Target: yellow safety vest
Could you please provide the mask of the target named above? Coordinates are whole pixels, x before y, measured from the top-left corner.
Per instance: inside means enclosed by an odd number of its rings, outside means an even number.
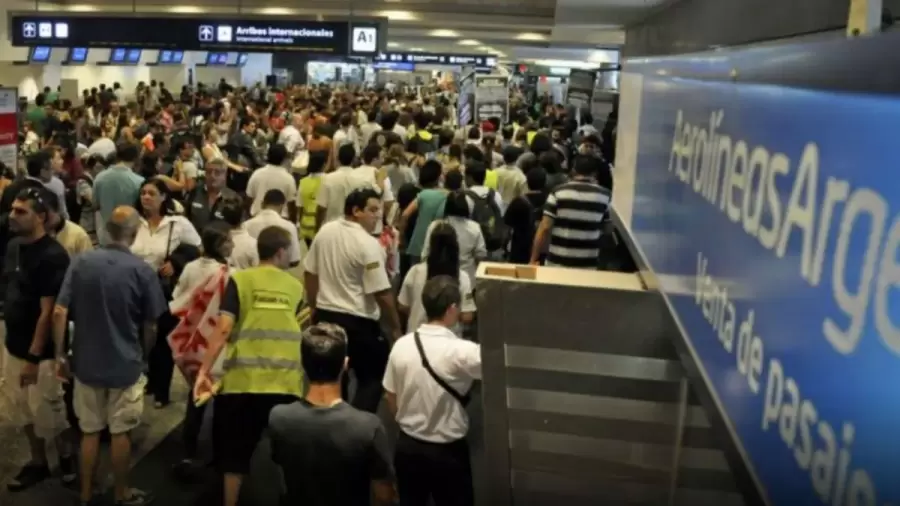
[[[300,230],[302,238],[311,240],[315,235],[317,204],[317,195],[322,182],[321,173],[315,173],[301,179],[298,190],[301,197],[302,208],[301,213]]]
[[[496,170],[491,169],[487,169],[485,177],[484,186],[490,189],[497,191],[498,189],[498,175]]]
[[[237,286],[240,303],[238,319],[230,337],[224,368],[225,373],[222,380],[222,394],[248,393],[253,394],[292,394],[301,397],[303,388],[303,375],[300,351],[301,331],[296,316],[297,309],[302,299],[303,289],[300,281],[287,272],[269,264],[235,272],[231,277]]]

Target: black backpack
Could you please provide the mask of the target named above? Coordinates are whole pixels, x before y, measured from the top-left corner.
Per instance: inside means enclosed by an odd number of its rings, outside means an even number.
[[[473,200],[473,207],[470,211],[471,219],[478,223],[482,230],[487,250],[494,251],[501,249],[506,245],[509,233],[508,228],[504,222],[501,210],[496,201],[494,189],[490,189],[486,196],[482,197],[471,190],[465,192]]]

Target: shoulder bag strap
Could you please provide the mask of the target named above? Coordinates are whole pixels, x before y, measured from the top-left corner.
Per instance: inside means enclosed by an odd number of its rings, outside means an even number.
[[[427,358],[420,337],[418,330],[414,334],[415,343],[422,361],[422,364],[429,374],[442,388],[459,402],[463,407],[467,406],[470,400],[470,393],[462,394],[451,386],[435,372]]]

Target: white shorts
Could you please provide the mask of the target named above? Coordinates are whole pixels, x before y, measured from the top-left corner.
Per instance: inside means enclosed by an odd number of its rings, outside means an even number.
[[[39,363],[37,383],[24,388],[20,387],[20,374],[26,361],[13,356],[4,348],[3,353],[3,367],[2,371],[4,383],[0,391],[3,397],[2,408],[7,411],[3,414],[17,427],[22,428],[33,424],[36,436],[46,440],[54,438],[69,428],[65,406],[63,384],[56,376],[56,363],[52,360],[45,360]]]
[[[88,386],[75,379],[73,401],[75,413],[78,419],[81,430],[87,434],[95,434],[108,427],[111,434],[117,435],[126,433],[138,427],[141,423],[144,407],[144,388],[146,384],[145,376],[141,376],[135,384],[130,387],[122,389],[110,389]]]

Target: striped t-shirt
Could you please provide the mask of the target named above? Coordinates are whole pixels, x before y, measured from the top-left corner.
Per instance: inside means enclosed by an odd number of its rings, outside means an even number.
[[[594,268],[598,267],[599,241],[602,231],[603,223],[608,211],[611,197],[610,190],[593,182],[585,180],[574,180],[556,187],[549,195],[544,208],[544,215],[553,219],[549,249],[546,264],[553,266],[584,268]]]

